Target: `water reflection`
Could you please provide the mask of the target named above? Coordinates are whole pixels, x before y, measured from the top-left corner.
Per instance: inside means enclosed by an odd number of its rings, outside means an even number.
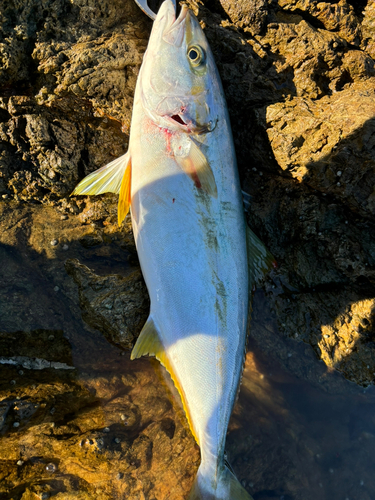
[[[0,459],[2,470],[0,499],[49,498],[41,496],[26,496],[27,491],[59,498],[118,498],[170,500],[185,498],[199,462],[199,453],[189,433],[184,417],[179,409],[176,392],[161,383],[161,377],[166,375],[158,364],[143,360],[132,362],[114,347],[99,342],[96,352],[101,354],[93,359],[92,350],[81,351],[75,359],[76,375],[64,375],[50,369],[37,372],[25,370],[21,377],[14,367],[1,367],[1,380],[18,380],[10,391],[1,387],[3,417]],[[349,395],[326,393],[289,374],[274,362],[270,363],[254,345],[249,345],[240,396],[230,423],[227,447],[229,458],[239,478],[255,499],[311,500],[369,500],[375,497],[374,467],[375,401],[374,389]]]
[[[232,418],[228,440],[228,449],[231,460],[238,475],[255,499],[313,500],[367,500],[375,498],[375,481],[373,475],[375,463],[374,451],[375,437],[375,389],[355,390],[353,394],[330,394],[286,372],[275,360],[265,357],[253,342],[247,355],[240,397]],[[341,378],[340,374],[332,373],[328,376]]]

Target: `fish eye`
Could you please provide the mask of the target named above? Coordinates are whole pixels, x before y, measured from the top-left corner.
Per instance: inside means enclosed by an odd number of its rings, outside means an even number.
[[[193,66],[198,66],[204,62],[205,58],[205,54],[203,49],[199,46],[192,46],[188,48],[187,54],[189,58],[190,62]]]

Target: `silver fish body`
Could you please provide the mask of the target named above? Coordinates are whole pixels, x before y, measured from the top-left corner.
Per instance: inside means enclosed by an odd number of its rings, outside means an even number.
[[[128,154],[84,179],[75,190],[75,194],[96,194],[106,191],[120,192],[118,220],[122,220],[130,203],[133,229],[140,262],[151,300],[150,316],[132,352],[132,358],[147,354],[156,356],[167,369],[179,391],[191,428],[201,450],[201,464],[189,499],[246,500],[251,498],[224,463],[224,451],[227,428],[237,393],[244,360],[249,293],[248,254],[244,213],[231,131],[225,100],[216,66],[205,36],[195,16],[184,6],[177,20],[172,0],[165,0],[157,14],[136,86]],[[255,268],[263,268],[267,255],[256,242]]]

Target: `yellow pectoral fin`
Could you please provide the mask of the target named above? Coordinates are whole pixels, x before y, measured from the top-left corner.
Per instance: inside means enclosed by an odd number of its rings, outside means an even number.
[[[127,214],[128,214],[131,202],[131,159],[129,158],[128,164],[122,179],[121,187],[119,196],[118,207],[118,225],[120,226]]]
[[[110,163],[86,176],[76,187],[71,195],[97,195],[109,192],[117,194],[120,192],[120,188],[125,171],[126,168],[130,160],[130,155],[129,152]]]
[[[168,358],[161,340],[159,332],[151,316],[150,316],[144,326],[136,342],[131,354],[131,361],[144,355],[155,356],[158,360],[166,369],[172,378],[173,382],[179,393],[191,432],[199,446],[197,435],[193,427],[192,421],[189,410],[185,394],[180,383]]]
[[[191,140],[189,153],[186,157],[174,156],[177,162],[185,173],[190,176],[195,183],[196,187],[202,189],[212,196],[217,198],[217,187],[214,175],[210,166],[205,156],[196,144]]]

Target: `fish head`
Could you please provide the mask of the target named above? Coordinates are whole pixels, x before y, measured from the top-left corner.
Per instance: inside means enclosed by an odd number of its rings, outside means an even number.
[[[184,4],[177,19],[174,6],[171,0],[165,0],[160,8],[154,23],[147,50],[143,62],[139,80],[142,101],[144,109],[154,122],[161,127],[174,131],[199,134],[207,133],[213,130],[217,124],[219,107],[216,95],[222,95],[220,79],[216,67],[213,56],[203,31],[196,17]]]

